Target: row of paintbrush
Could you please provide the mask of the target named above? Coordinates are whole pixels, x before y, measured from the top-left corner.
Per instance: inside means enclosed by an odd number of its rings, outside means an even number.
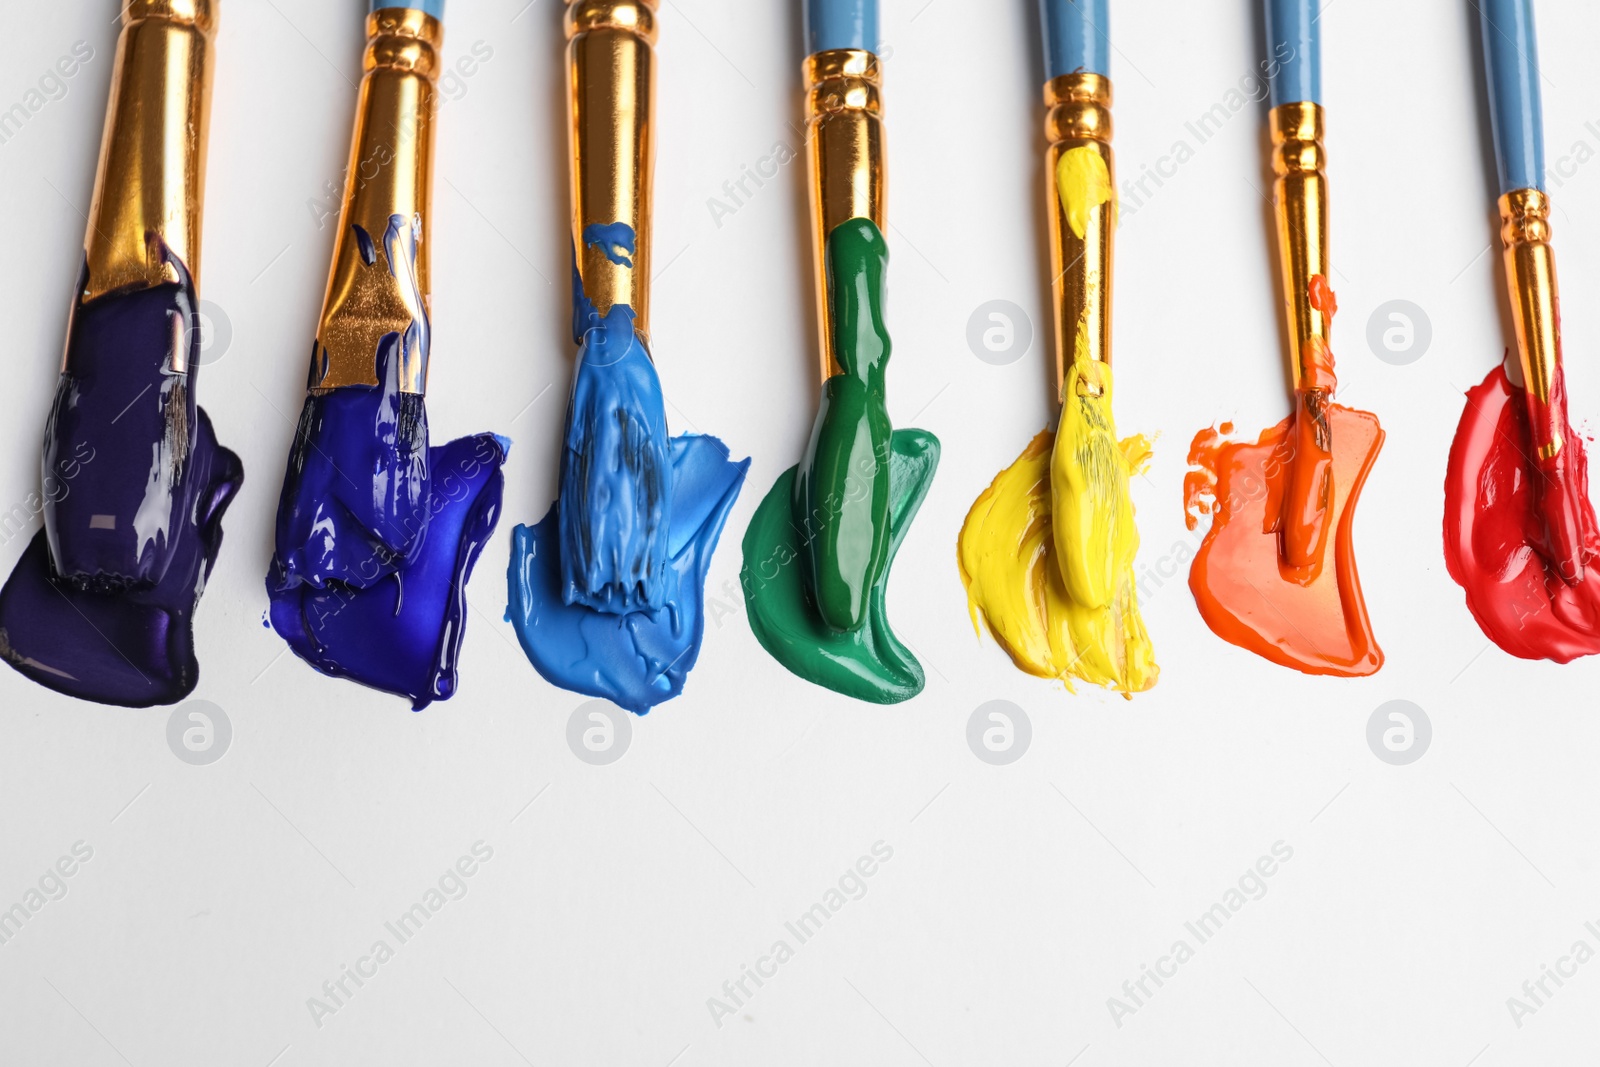
[[[84,262],[42,465],[46,481],[70,481],[71,493],[46,496],[45,525],[0,593],[0,656],[37,682],[77,697],[130,706],[175,702],[197,684],[191,621],[243,471],[196,404],[199,230],[217,0],[131,0],[126,7]],[[489,433],[432,446],[424,400],[431,349],[429,223],[443,0],[373,4],[339,232],[300,417],[282,489],[267,587],[272,627],[317,670],[409,697],[417,708],[452,695],[466,620],[465,582],[498,521],[508,441]],[[656,14],[655,0],[570,0],[565,11],[571,84],[573,335],[577,356],[564,433],[559,497],[543,521],[514,531],[506,613],[533,665],[553,683],[643,711],[680,693],[701,645],[705,571],[747,471],[714,436],[670,436],[649,331]],[[889,566],[934,476],[940,444],[926,431],[893,428],[888,417],[884,136],[875,0],[813,0],[807,6],[806,108],[822,361],[820,404],[807,452],[762,501],[744,538],[742,583],[756,637],[795,674],[860,699],[891,703],[921,691],[923,668],[888,625],[885,591]],[[1060,416],[978,500],[961,534],[958,560],[974,615],[1031,674],[1139,692],[1158,677],[1132,579],[1138,543],[1128,481],[1150,455],[1148,441],[1115,437],[1110,339],[1116,207],[1107,0],[1040,0],[1047,73],[1046,168]],[[1370,674],[1383,662],[1363,605],[1352,543],[1354,506],[1384,438],[1375,416],[1336,404],[1318,14],[1310,0],[1266,0],[1275,198],[1295,408],[1254,444],[1199,435],[1186,488],[1193,512],[1215,513],[1190,578],[1203,618],[1223,638],[1282,664],[1323,674]],[[1598,549],[1579,441],[1567,430],[1539,134],[1537,70],[1529,0],[1483,0],[1483,25],[1520,360],[1473,392],[1452,459],[1447,550],[1479,621],[1508,651],[1560,659],[1600,650],[1600,615],[1586,569]]]

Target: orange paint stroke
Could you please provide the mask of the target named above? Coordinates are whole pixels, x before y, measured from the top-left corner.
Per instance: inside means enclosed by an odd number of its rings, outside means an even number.
[[[1332,353],[1325,340],[1337,308],[1337,298],[1325,276],[1318,274],[1309,279],[1308,302],[1323,318],[1322,335],[1310,334],[1302,344],[1293,423],[1293,462],[1280,520],[1282,533],[1280,548],[1286,563],[1298,569],[1322,567],[1331,527],[1330,506],[1334,493],[1331,429],[1327,415],[1337,384]]]
[[[1357,572],[1352,532],[1356,502],[1385,438],[1376,416],[1329,402],[1324,410],[1334,446],[1330,457],[1332,566],[1294,567],[1284,561],[1281,545],[1282,510],[1299,446],[1295,415],[1263,433],[1256,443],[1230,441],[1213,429],[1196,436],[1189,458],[1193,469],[1185,479],[1185,506],[1192,529],[1199,515],[1214,511],[1214,519],[1192,566],[1189,584],[1205,622],[1222,639],[1279,664],[1311,674],[1361,677],[1378,671],[1384,658],[1372,632]]]

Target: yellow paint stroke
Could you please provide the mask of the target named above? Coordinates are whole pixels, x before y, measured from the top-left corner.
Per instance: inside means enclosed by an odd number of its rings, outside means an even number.
[[[1085,145],[1069,149],[1061,155],[1056,170],[1057,190],[1071,230],[1080,241],[1085,237],[1091,214],[1095,208],[1114,200],[1115,192],[1105,159],[1095,147]]]
[[[1080,352],[1063,383],[1062,410],[1051,463],[1054,539],[1067,591],[1074,601],[1092,608],[1110,608],[1117,595],[1121,576],[1130,570],[1139,544],[1129,488],[1130,464],[1116,438],[1112,407],[1112,371],[1107,364],[1088,359]]]
[[[1160,672],[1138,607],[1133,568],[1138,539],[1130,521],[1120,532],[1121,541],[1108,551],[1121,562],[1113,595],[1106,606],[1092,607],[1073,599],[1063,578],[1053,526],[1052,455],[1057,451],[1055,433],[1042,431],[1013,464],[998,475],[971,508],[958,541],[958,561],[974,625],[981,630],[980,619],[1020,669],[1040,677],[1059,679],[1071,690],[1074,679],[1132,694],[1152,688]],[[1123,477],[1140,469],[1150,456],[1150,441],[1137,435],[1117,446]]]

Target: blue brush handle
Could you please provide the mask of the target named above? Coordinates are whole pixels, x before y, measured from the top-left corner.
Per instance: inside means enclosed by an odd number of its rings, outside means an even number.
[[[1269,63],[1276,63],[1279,69],[1276,76],[1270,78],[1272,107],[1301,102],[1321,103],[1319,10],[1316,0],[1265,0],[1265,17]]]
[[[375,11],[385,8],[408,8],[422,11],[442,21],[444,16],[445,0],[370,0],[370,10]]]
[[[1051,79],[1077,71],[1109,77],[1110,50],[1108,0],[1040,0],[1040,14],[1044,40],[1046,78]]]
[[[880,45],[878,0],[805,0],[805,24],[810,54],[837,49],[865,50],[876,53]]]
[[[1493,134],[1501,193],[1530,188],[1544,190],[1544,153],[1541,97],[1532,0],[1478,0]]]

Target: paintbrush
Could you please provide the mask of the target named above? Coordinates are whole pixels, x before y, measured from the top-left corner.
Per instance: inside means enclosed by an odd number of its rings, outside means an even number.
[[[414,555],[429,519],[428,429],[425,396],[431,340],[429,313],[431,203],[438,50],[442,43],[442,0],[392,5],[375,0],[366,19],[367,44],[338,230],[308,376],[308,392],[292,448],[277,517],[275,570],[281,590],[303,583],[319,588],[331,580],[360,588]]]
[[[1583,580],[1586,563],[1578,501],[1568,467],[1567,416],[1560,334],[1558,285],[1550,228],[1550,200],[1545,191],[1541,93],[1532,0],[1478,0],[1499,186],[1498,208],[1504,252],[1505,280],[1513,316],[1522,399],[1527,416],[1529,458],[1540,475],[1532,488],[1545,531],[1541,551],[1569,585]]]
[[[881,292],[886,264],[886,181],[876,0],[808,0],[805,13],[811,54],[806,67],[811,135],[808,139],[819,327],[822,392],[810,442],[794,477],[793,515],[806,531],[805,558],[812,602],[823,622],[834,631],[857,632],[867,620],[871,591],[882,579],[889,561],[891,424],[886,405],[885,369],[892,349],[881,305],[860,297],[864,291]]]
[[[73,300],[56,396],[46,427],[41,469],[44,527],[11,574],[0,597],[0,655],[28,677],[60,692],[105,703],[138,706],[175,702],[192,691],[198,678],[191,619],[221,541],[221,518],[243,481],[238,457],[218,445],[206,414],[196,403],[202,331],[198,287],[206,154],[216,22],[213,0],[132,0],[124,6],[79,284]]]
[[[440,0],[416,0],[409,4],[375,0],[366,19],[366,46],[337,238],[311,360],[307,393],[286,469],[276,520],[275,551],[267,578],[272,625],[300,657],[320,671],[412,698],[414,710],[453,695],[465,621],[465,583],[498,517],[507,443],[488,433],[431,446],[425,398],[431,351],[431,197],[444,3]]]
[[[561,572],[564,601],[615,614],[660,610],[671,597],[667,560],[672,478],[664,400],[649,346],[649,300],[653,166],[655,0],[569,0],[565,18],[571,83],[573,335],[579,350],[566,419],[560,475]]]
[[[1052,462],[1053,531],[1059,569],[1072,599],[1088,609],[1110,607],[1137,548],[1127,466],[1115,436],[1110,374],[1114,236],[1117,217],[1112,136],[1108,0],[1040,0],[1046,69],[1046,213],[1049,223],[1055,339],[1055,385],[1061,409]]]
[[[175,536],[147,538],[136,525],[176,531],[184,521],[186,471],[196,416],[193,383],[198,342],[197,296],[215,18],[209,0],[134,0],[126,5],[85,247],[84,274],[73,312],[60,392],[47,431],[46,475],[53,456],[70,456],[90,437],[97,452],[118,458],[86,470],[71,494],[44,509],[46,525],[57,574],[80,588],[108,592],[159,584],[178,549]],[[113,352],[91,349],[83,326],[116,315],[127,319]],[[146,500],[151,483],[164,490],[165,501]],[[161,462],[147,472],[153,447]],[[86,378],[98,379],[97,388],[82,389]]]
[[[808,53],[803,68],[821,390],[811,434],[801,462],[781,475],[758,507],[744,538],[741,580],[753,630],[765,649],[795,674],[839,692],[876,703],[901,702],[921,692],[925,681],[921,665],[888,624],[886,589],[889,570],[936,472],[940,452],[938,440],[925,430],[893,428],[887,408],[887,365],[893,350],[887,324],[886,160],[877,0],[806,0],[804,15]]]
[[[1296,407],[1289,442],[1290,454],[1281,511],[1276,516],[1281,558],[1291,568],[1313,570],[1320,567],[1331,531],[1330,514],[1334,497],[1333,444],[1328,412],[1336,386],[1329,340],[1335,304],[1329,281],[1328,185],[1320,79],[1320,32],[1316,0],[1264,0],[1269,64],[1278,63],[1277,76],[1269,78],[1271,109],[1269,116],[1280,271],[1288,330],[1290,365]]]

